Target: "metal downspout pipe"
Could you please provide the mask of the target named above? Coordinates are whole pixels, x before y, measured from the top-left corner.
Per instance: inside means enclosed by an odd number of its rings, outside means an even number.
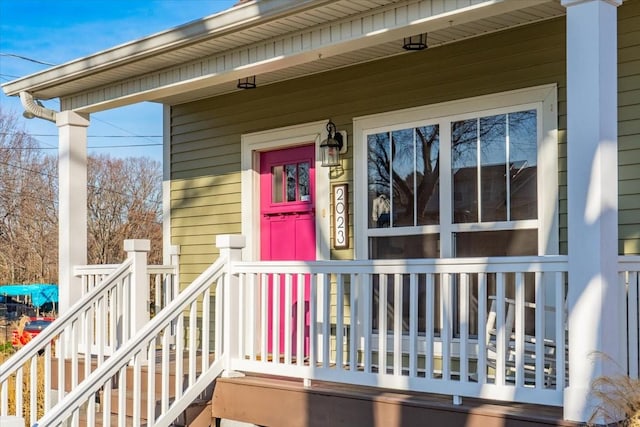
[[[40,118],[56,123],[56,112],[43,106],[39,101],[35,100],[31,94],[27,92],[23,91],[20,94],[20,99],[25,111],[23,114],[23,116],[30,119],[36,117]]]

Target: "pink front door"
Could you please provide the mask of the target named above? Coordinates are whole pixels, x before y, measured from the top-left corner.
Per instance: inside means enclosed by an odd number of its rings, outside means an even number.
[[[260,157],[260,252],[262,260],[316,260],[315,191],[315,145],[307,145],[262,153]],[[274,325],[273,306],[273,279],[269,284],[269,311],[268,315],[269,341],[269,352],[273,352],[273,335],[274,327],[279,330],[279,354],[284,353],[286,333],[290,332],[291,346],[294,355],[297,347],[298,326],[297,315],[297,283],[294,278],[291,283],[290,318],[285,319],[285,297],[286,293],[284,276],[282,277],[278,291],[279,310],[278,325]],[[306,278],[304,286],[304,352],[308,354],[309,300],[309,282]]]

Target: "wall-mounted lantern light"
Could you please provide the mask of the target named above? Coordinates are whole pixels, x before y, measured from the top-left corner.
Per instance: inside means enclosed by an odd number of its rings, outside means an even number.
[[[346,143],[345,136],[346,132],[338,132],[334,124],[331,120],[327,123],[326,127],[328,135],[326,140],[323,141],[320,146],[321,162],[321,166],[326,167],[340,166],[340,153],[346,153]]]
[[[403,46],[402,46],[405,50],[412,51],[422,50],[428,47],[427,44],[427,33],[422,33],[420,34],[404,38],[403,42]]]

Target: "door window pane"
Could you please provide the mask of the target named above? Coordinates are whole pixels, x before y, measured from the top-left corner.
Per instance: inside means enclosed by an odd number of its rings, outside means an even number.
[[[310,201],[310,179],[309,172],[310,166],[309,162],[298,163],[298,192],[300,201]]]
[[[280,164],[279,166],[275,166],[271,168],[272,184],[272,203],[282,203],[283,187],[283,168]]]
[[[296,175],[297,169],[296,165],[287,164],[289,165],[285,165],[286,181],[286,196],[288,202],[296,201],[296,191],[297,177]]]

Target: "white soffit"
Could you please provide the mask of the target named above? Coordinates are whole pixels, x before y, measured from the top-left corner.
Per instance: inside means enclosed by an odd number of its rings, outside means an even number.
[[[564,15],[566,9],[556,0],[341,0],[334,1],[302,0],[287,3],[298,7],[287,7],[290,13],[269,19],[270,14],[277,15],[277,5],[285,4],[280,0],[263,0],[247,3],[216,15],[105,52],[115,57],[95,67],[99,53],[4,85],[5,92],[16,94],[21,90],[27,90],[42,100],[60,96],[63,109],[93,112],[144,101],[153,101],[174,104],[235,91],[237,78],[256,75],[259,86],[404,53],[401,47],[403,37],[428,31],[430,48],[484,34]],[[221,27],[209,28],[215,21],[242,12],[248,16],[244,26],[236,24],[240,29],[224,31]],[[186,34],[181,40],[175,32]],[[259,13],[252,20],[251,13]]]

